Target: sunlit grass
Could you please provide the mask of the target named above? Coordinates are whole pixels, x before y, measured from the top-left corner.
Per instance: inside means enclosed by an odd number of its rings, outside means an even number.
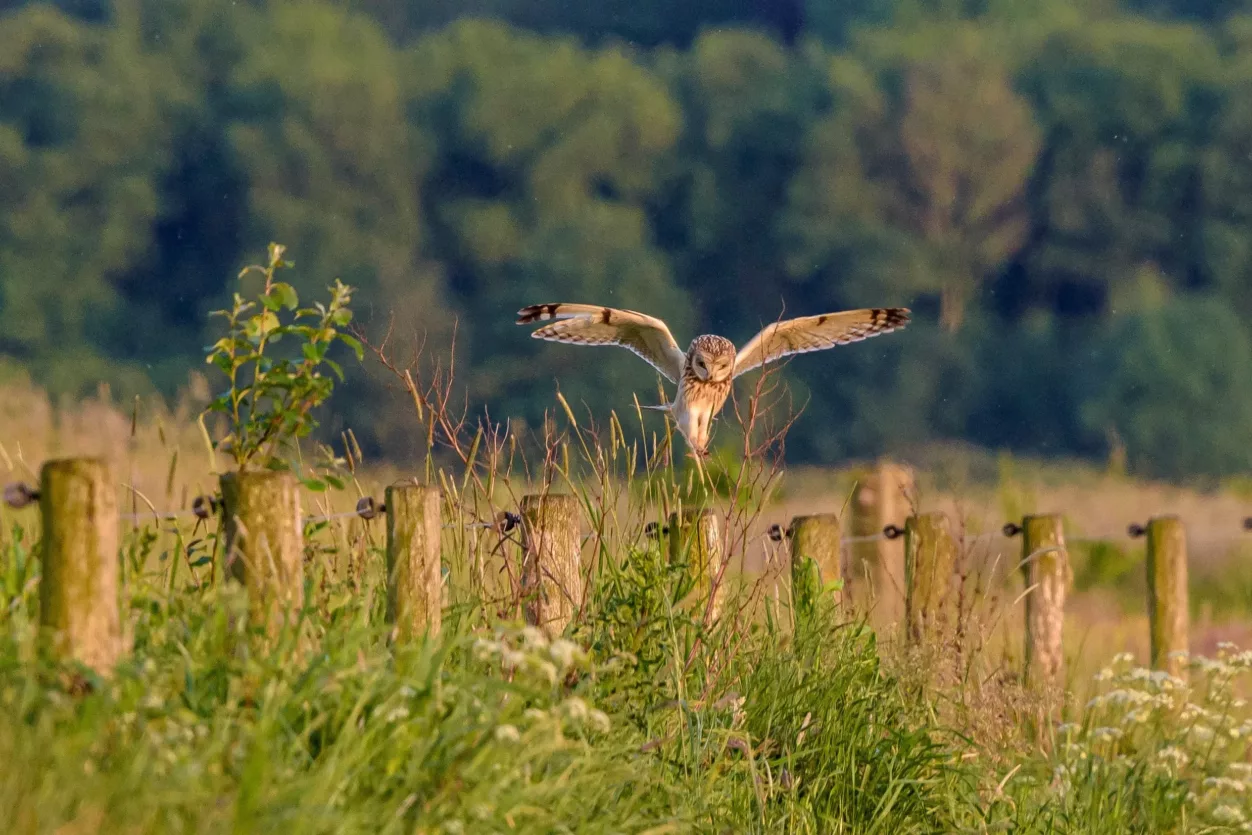
[[[1121,659],[1108,676],[1100,673],[1119,651],[1147,658],[1139,542],[1092,538],[1104,480],[1022,489],[1022,479],[943,490],[924,480],[921,501],[960,518],[970,601],[959,638],[920,653],[901,646],[894,632],[869,630],[854,613],[825,610],[797,625],[781,555],[764,530],[798,513],[842,508],[851,485],[843,474],[785,474],[765,456],[722,470],[716,489],[698,489],[689,468],[668,459],[663,440],[641,447],[628,418],[596,429],[568,420],[524,454],[506,437],[470,427],[458,448],[425,465],[444,491],[445,620],[439,639],[395,647],[384,622],[383,520],[354,517],[350,510],[406,473],[348,454],[350,478],[344,492],[307,492],[305,640],[262,653],[247,630],[239,588],[220,582],[215,520],[154,518],[215,489],[211,457],[189,405],[163,412],[155,403],[128,416],[104,400],[54,410],[30,387],[19,393],[44,409],[2,441],[7,479],[31,481],[45,456],[107,452],[126,500],[122,561],[132,655],[106,680],[41,657],[37,644],[38,510],[0,508],[0,814],[14,832],[147,832],[689,832],[1216,831],[1252,816],[1244,794],[1246,747],[1186,751],[1187,771],[1162,766],[1191,739],[1178,723],[1183,713],[1242,728],[1242,661],[1218,660],[1203,689],[1174,688],[1166,706],[1157,679]],[[1021,688],[1020,542],[997,535],[1004,514],[1053,509],[1063,500],[1078,585],[1067,608],[1065,696],[1053,703]],[[518,539],[495,524],[525,493],[568,492],[581,501],[588,591],[570,631],[558,641],[517,624]],[[731,559],[720,621],[683,604],[690,586],[647,525],[702,500],[719,510]],[[1239,578],[1205,555],[1193,570],[1193,594],[1212,604],[1192,631],[1197,651],[1246,617]],[[1111,683],[1159,700],[1152,721],[1108,712],[1122,697],[1086,706]],[[1119,481],[1107,505],[1110,520],[1137,511],[1135,487]],[[1166,500],[1159,487],[1143,486],[1142,496]],[[1235,539],[1222,559],[1237,560],[1242,548]],[[1214,519],[1235,506],[1220,496]],[[1213,673],[1240,672],[1212,687]]]

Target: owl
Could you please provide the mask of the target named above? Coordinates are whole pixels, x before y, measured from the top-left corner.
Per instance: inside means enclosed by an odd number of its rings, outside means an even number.
[[[669,412],[692,451],[701,457],[707,456],[711,422],[723,408],[734,379],[746,372],[789,355],[821,350],[862,340],[902,328],[909,322],[910,311],[906,308],[869,308],[816,315],[775,322],[764,328],[737,352],[733,343],[722,336],[706,334],[693,339],[684,354],[663,321],[639,312],[585,304],[552,303],[528,306],[518,311],[517,325],[549,321],[530,335],[534,338],[577,345],[615,345],[629,349],[654,366],[665,377],[679,387],[672,403],[647,407]]]

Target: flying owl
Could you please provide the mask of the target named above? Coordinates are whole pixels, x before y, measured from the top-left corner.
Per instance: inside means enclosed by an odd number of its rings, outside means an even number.
[[[701,335],[692,340],[685,354],[679,347],[664,321],[638,312],[584,304],[556,303],[527,306],[518,312],[517,325],[554,320],[531,333],[533,338],[579,345],[615,345],[629,349],[654,366],[667,379],[679,385],[673,402],[650,408],[668,411],[692,450],[702,457],[707,455],[711,420],[720,412],[730,392],[733,379],[748,371],[789,355],[821,350],[866,339],[904,327],[910,321],[908,308],[868,308],[783,320],[766,326],[739,351],[728,339],[717,335]]]

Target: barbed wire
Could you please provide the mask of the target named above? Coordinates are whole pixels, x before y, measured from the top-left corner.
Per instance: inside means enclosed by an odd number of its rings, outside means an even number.
[[[191,518],[207,520],[221,509],[221,500],[214,496],[201,496],[195,497],[191,508],[166,511],[151,510],[119,513],[117,518],[129,521],[152,519],[161,521]],[[370,520],[386,512],[386,506],[370,496],[359,498],[356,508],[350,511],[303,515],[302,520],[305,524],[355,517]],[[3,500],[10,508],[21,509],[39,501],[41,492],[24,483],[18,482],[6,486],[3,492]]]
[[[189,509],[119,513],[118,519],[135,522],[143,520],[170,521],[193,518],[204,522],[221,511],[221,499],[216,496],[196,496]],[[354,510],[301,516],[303,524],[311,524],[354,518],[370,521],[388,512],[385,504],[370,496],[360,497]],[[505,535],[522,523],[521,515],[510,511],[499,511],[492,520],[445,524],[443,528],[481,528]],[[39,501],[41,492],[22,482],[7,484],[3,491],[3,502],[13,509],[21,509]],[[1107,542],[1122,538],[1136,539],[1146,535],[1147,525],[1132,522],[1123,533],[1085,536],[1065,536],[1066,544],[1089,544]],[[840,545],[852,545],[898,539],[904,536],[905,529],[890,523],[878,532],[841,537]],[[1023,534],[1022,524],[1009,521],[998,530],[956,537],[960,543],[967,543],[990,539],[1010,539]],[[754,537],[754,541],[765,537],[776,543],[792,537],[792,528],[773,523],[765,532]],[[650,521],[644,528],[644,535],[650,539],[669,534],[669,526]],[[1243,533],[1252,533],[1252,516],[1240,519],[1239,530]],[[1232,533],[1228,538],[1239,539],[1244,537]],[[592,533],[582,537],[584,542],[591,538]]]

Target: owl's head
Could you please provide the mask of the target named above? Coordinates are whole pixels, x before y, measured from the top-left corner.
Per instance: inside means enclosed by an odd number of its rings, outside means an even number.
[[[714,335],[703,335],[695,338],[690,345],[687,355],[687,363],[692,372],[698,379],[708,382],[724,382],[731,379],[735,365],[736,353],[735,346],[728,339]]]

